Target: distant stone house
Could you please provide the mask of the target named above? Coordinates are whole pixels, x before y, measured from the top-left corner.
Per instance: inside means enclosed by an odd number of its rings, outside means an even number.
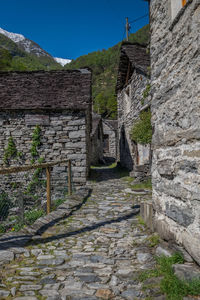
[[[149,81],[148,70],[150,63],[150,59],[145,46],[124,42],[121,47],[116,90],[117,94],[118,112],[118,137],[119,141],[118,146],[118,158],[122,166],[127,168],[130,171],[132,171],[132,175],[141,179],[150,175],[151,150],[149,144],[145,145],[134,142],[131,137],[131,131],[134,125],[136,124],[140,117],[141,112],[149,109],[151,98],[148,94]]]
[[[91,164],[94,165],[98,165],[98,164],[103,162],[103,128],[101,115],[94,113],[92,113],[92,123],[91,142]]]
[[[166,1],[154,0],[150,0],[151,40],[151,45],[150,49],[151,57],[151,83],[153,92],[152,105],[152,119],[154,130],[152,145],[153,149],[152,174],[153,184],[153,203],[155,211],[155,228],[167,240],[174,240],[183,245],[193,258],[200,264],[200,127],[200,66],[199,62],[200,45],[199,41],[200,35],[199,31],[200,25],[200,4],[199,0],[190,0],[186,1],[178,0],[170,0]]]
[[[77,188],[85,185],[90,165],[90,144],[91,122],[91,72],[86,69],[81,70],[65,71],[58,71],[14,72],[0,73],[0,168],[5,167],[5,153],[9,143],[9,138],[11,138],[17,150],[8,158],[10,166],[29,164],[34,160],[36,163],[40,161],[49,162],[70,159],[72,160],[72,177],[73,187]],[[53,167],[52,174],[52,179],[56,180],[55,192],[52,196],[58,195],[61,196],[66,192],[67,182],[67,164]],[[36,128],[39,128],[39,132],[38,137],[40,141],[34,157],[33,148],[34,133]],[[0,185],[1,189],[5,176],[1,175],[1,181]],[[19,175],[17,181],[21,180]]]
[[[103,119],[103,148],[104,156],[110,157],[116,159],[117,157],[117,152],[118,134],[118,122],[117,120]]]

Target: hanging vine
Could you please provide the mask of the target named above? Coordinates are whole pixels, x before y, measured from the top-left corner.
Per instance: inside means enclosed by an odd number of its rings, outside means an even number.
[[[40,165],[44,160],[44,158],[39,156],[38,148],[41,144],[41,129],[38,124],[36,126],[33,132],[32,137],[31,150],[30,150],[32,158],[31,160],[31,164],[33,164],[37,161]],[[37,168],[34,172],[31,182],[28,184],[27,191],[29,193],[34,190],[37,185],[45,184],[45,181],[38,178],[40,177],[42,170],[42,168]]]

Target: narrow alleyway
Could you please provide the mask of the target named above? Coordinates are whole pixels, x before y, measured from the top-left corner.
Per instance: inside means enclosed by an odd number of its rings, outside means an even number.
[[[110,299],[139,299],[147,297],[138,280],[138,273],[143,269],[151,268],[154,263],[151,247],[148,246],[148,234],[138,217],[139,211],[139,204],[142,199],[149,199],[151,196],[150,192],[133,192],[130,188],[130,184],[118,170],[107,168],[92,169],[94,179],[89,182],[88,186],[92,191],[90,196],[82,207],[71,216],[59,222],[45,231],[41,237],[36,237],[32,243],[26,247],[26,252],[16,260],[7,265],[1,270],[0,299],[24,299],[28,300],[43,299],[53,300],[66,299],[80,300]]]

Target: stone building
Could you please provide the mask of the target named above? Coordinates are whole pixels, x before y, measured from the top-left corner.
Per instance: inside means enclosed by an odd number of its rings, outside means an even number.
[[[117,92],[118,114],[118,134],[119,138],[118,149],[118,158],[122,166],[133,172],[131,174],[142,179],[147,176],[149,176],[150,170],[151,152],[149,144],[143,145],[132,141],[130,132],[133,126],[139,120],[141,111],[149,110],[151,98],[148,94],[149,86],[149,79],[148,75],[150,62],[149,55],[147,52],[146,47],[138,44],[132,44],[128,42],[124,42],[121,47],[116,90]]]
[[[153,203],[155,210],[155,227],[164,238],[169,240],[174,240],[183,245],[193,258],[200,264],[200,131],[199,127],[200,121],[200,64],[199,55],[200,45],[199,41],[200,37],[200,0],[190,0],[186,1],[178,0],[169,0],[165,1],[155,0],[150,0],[151,45],[150,49],[151,55],[151,82],[153,94],[152,99],[152,122],[154,127],[153,142],[153,157],[152,168],[153,190]]]
[[[98,164],[103,162],[103,130],[102,119],[100,115],[98,114],[93,113],[92,116],[92,124],[91,143],[91,164],[94,165],[98,165]]]
[[[90,144],[91,122],[91,72],[85,68],[81,70],[67,71],[53,71],[47,72],[43,71],[29,72],[12,72],[0,73],[0,168],[5,167],[9,162],[9,166],[36,163],[41,161],[48,162],[70,159],[72,160],[72,177],[73,187],[76,188],[85,185],[90,165]],[[60,198],[66,191],[67,164],[53,167],[52,174],[52,178],[55,182],[55,193],[51,196],[59,195]],[[5,164],[6,151],[8,152],[9,141],[14,144],[15,150],[11,155],[7,153],[7,164]],[[1,174],[1,189],[4,180],[6,176]],[[23,179],[19,177],[14,179],[16,184]],[[25,181],[30,182],[30,178],[25,179]]]
[[[109,157],[116,159],[117,157],[117,150],[118,136],[117,132],[118,128],[118,121],[116,120],[103,119],[103,148],[104,156]]]

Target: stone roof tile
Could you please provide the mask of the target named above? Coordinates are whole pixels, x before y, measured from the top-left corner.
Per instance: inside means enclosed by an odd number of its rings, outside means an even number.
[[[80,110],[87,109],[91,104],[91,72],[85,69],[83,70],[47,71],[17,72],[4,72],[0,73],[0,110],[35,109],[51,109],[49,110],[63,109]]]

